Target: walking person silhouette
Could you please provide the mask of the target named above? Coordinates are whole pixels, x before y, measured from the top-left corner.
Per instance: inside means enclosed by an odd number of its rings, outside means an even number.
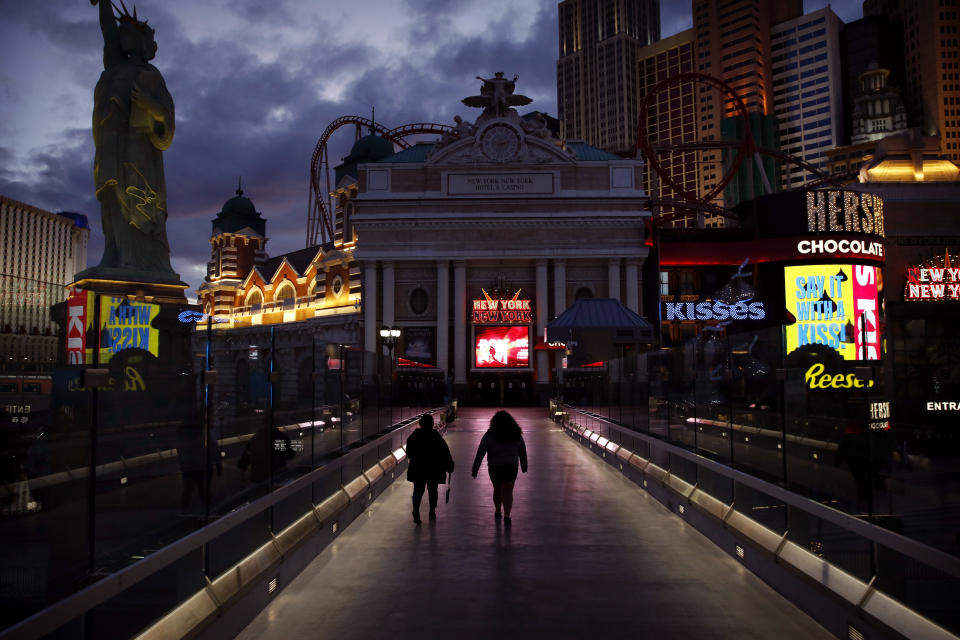
[[[489,475],[493,486],[493,500],[495,508],[495,518],[499,520],[501,516],[501,506],[505,525],[511,525],[511,513],[513,502],[513,490],[519,466],[523,473],[527,472],[527,458],[526,449],[521,430],[513,416],[504,410],[499,410],[491,419],[489,428],[481,439],[470,475],[476,479],[481,462],[486,454]]]
[[[409,460],[407,480],[414,485],[412,499],[414,524],[420,525],[420,506],[425,488],[428,494],[429,506],[429,520],[435,520],[438,500],[438,485],[445,483],[447,475],[454,470],[454,462],[444,438],[434,428],[433,416],[425,413],[419,420],[420,427],[411,434],[407,440],[406,451]]]

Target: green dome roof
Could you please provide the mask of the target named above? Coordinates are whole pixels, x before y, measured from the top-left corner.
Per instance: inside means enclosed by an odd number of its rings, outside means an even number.
[[[356,163],[365,162],[374,162],[394,154],[393,144],[384,138],[374,133],[372,133],[359,139],[352,148],[348,159]]]
[[[359,139],[353,146],[349,155],[344,158],[342,164],[335,168],[335,179],[338,184],[345,174],[357,178],[357,164],[376,162],[395,154],[393,143],[372,132]]]

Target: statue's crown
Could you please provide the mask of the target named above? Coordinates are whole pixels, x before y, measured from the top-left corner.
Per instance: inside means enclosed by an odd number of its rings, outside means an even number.
[[[146,20],[140,21],[137,16],[137,13],[135,5],[132,14],[128,11],[123,1],[124,0],[120,0],[120,8],[115,3],[111,2],[112,5],[116,12],[118,22],[122,24],[130,24],[142,29],[149,28]]]

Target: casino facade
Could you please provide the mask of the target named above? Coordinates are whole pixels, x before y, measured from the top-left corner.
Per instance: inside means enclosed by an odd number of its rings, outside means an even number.
[[[500,116],[485,111],[458,139],[417,145],[384,159],[358,166],[355,214],[350,221],[359,239],[355,255],[362,268],[364,344],[375,344],[380,326],[394,326],[403,329],[397,352],[401,364],[435,372],[452,386],[456,396],[467,402],[505,404],[544,401],[562,366],[562,352],[543,342],[546,324],[580,297],[614,298],[641,314],[642,267],[649,250],[644,243],[649,201],[641,188],[642,163],[612,155],[576,141],[563,142],[554,137],[537,114],[523,119],[511,108]]]
[[[455,133],[396,152],[388,141],[372,132],[359,140],[338,168],[333,200],[333,242],[279,256],[267,257],[265,221],[242,194],[227,202],[215,221],[208,278],[199,291],[202,308],[222,319],[213,328],[255,335],[278,323],[299,327],[302,333],[365,351],[364,383],[383,373],[376,359],[394,356],[398,381],[438,390],[467,404],[543,404],[558,378],[607,372],[606,363],[563,371],[563,346],[544,343],[546,323],[579,298],[613,298],[642,315],[643,266],[650,249],[645,244],[650,202],[641,186],[643,163],[602,151],[579,141],[560,141],[539,112],[518,115],[512,90],[500,96],[486,86],[472,99],[486,104],[474,123],[458,120]],[[389,352],[378,335],[383,326],[401,329],[397,345]],[[233,369],[244,356],[242,343],[226,360]],[[278,367],[289,372],[304,367],[292,361]],[[303,386],[291,378],[288,388]]]

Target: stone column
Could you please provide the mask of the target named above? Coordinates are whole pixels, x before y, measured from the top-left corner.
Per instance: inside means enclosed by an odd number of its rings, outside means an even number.
[[[639,260],[633,259],[627,259],[625,269],[626,290],[625,303],[628,308],[639,314],[640,310],[639,302],[640,298],[639,293],[640,286],[639,277]]]
[[[383,288],[382,297],[383,302],[382,319],[382,326],[393,326],[395,319],[395,270],[393,261],[382,261],[382,284]],[[389,353],[388,349],[385,346],[381,348],[381,353],[385,355]]]
[[[566,310],[566,262],[563,260],[554,260],[554,315],[558,316]],[[563,396],[563,384],[562,361],[565,352],[559,351],[555,352],[555,356],[554,360],[557,371],[558,384],[560,387],[560,395]]]
[[[546,259],[536,260],[536,337],[543,337],[548,318],[548,263]],[[549,382],[549,369],[550,365],[547,351],[538,351],[536,356],[537,372],[537,385],[547,386]]]
[[[454,310],[455,320],[454,351],[454,384],[459,385],[466,385],[467,360],[466,325],[467,302],[466,297],[466,261],[454,261]]]
[[[567,307],[566,302],[566,264],[565,260],[554,260],[554,315],[558,316],[565,311]]]
[[[364,342],[365,360],[369,360],[364,369],[364,382],[372,382],[377,368],[370,355],[377,353],[377,338],[378,334],[377,321],[377,268],[376,261],[364,262],[364,273],[362,287],[363,312],[364,316]]]
[[[608,263],[608,297],[613,299],[620,300],[620,259],[611,258]]]
[[[449,292],[449,261],[442,260],[437,262],[437,318],[436,341],[437,366],[442,372],[445,380],[449,374]]]

